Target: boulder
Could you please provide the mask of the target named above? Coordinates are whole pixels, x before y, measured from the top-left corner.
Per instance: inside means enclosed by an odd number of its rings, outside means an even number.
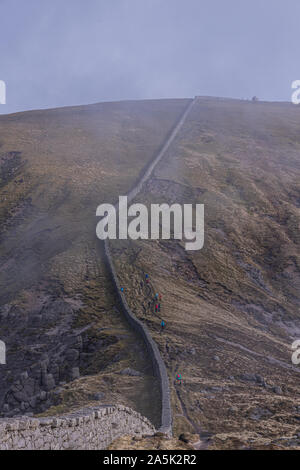
[[[43,377],[43,383],[42,383],[46,390],[48,391],[54,388],[55,388],[55,382],[54,378],[52,374],[45,374]]]

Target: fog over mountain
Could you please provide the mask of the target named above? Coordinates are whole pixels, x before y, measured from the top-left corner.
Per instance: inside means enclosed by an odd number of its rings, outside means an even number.
[[[0,105],[0,114],[33,109],[106,101],[179,97],[190,97],[196,94],[240,98],[250,98],[255,95],[264,100],[290,100],[292,81],[300,78],[298,49],[300,3],[296,0],[254,0],[250,2],[243,0],[212,1],[196,0],[151,0],[147,1],[133,0],[91,0],[87,3],[80,0],[49,1],[27,0],[0,0],[1,25],[0,36],[0,79],[7,83],[7,105]]]

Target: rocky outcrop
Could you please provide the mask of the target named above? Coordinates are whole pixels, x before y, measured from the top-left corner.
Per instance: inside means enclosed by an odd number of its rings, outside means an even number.
[[[25,370],[14,377],[14,380],[10,385],[9,380],[11,375],[9,371],[5,371],[7,375],[1,379],[5,386],[6,390],[2,397],[0,393],[0,410],[2,415],[6,417],[10,417],[21,414],[42,412],[51,406],[57,404],[57,396],[54,391],[60,384],[74,380],[80,376],[79,367],[86,363],[86,358],[85,353],[88,349],[88,339],[79,329],[77,333],[74,329],[72,334],[67,334],[57,335],[50,344],[52,350],[47,353],[43,353],[40,361],[32,364]],[[56,343],[57,338],[61,339],[60,345]],[[11,368],[11,362],[5,369]]]

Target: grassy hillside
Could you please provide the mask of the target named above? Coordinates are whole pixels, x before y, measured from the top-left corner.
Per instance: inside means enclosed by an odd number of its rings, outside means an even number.
[[[179,134],[136,201],[146,203],[205,203],[205,246],[200,252],[186,252],[181,241],[117,241],[112,243],[117,270],[129,303],[137,316],[147,324],[165,360],[171,382],[175,442],[141,441],[138,446],[185,446],[179,435],[201,434],[186,439],[197,447],[222,448],[299,448],[299,368],[291,363],[291,342],[300,336],[299,290],[300,284],[299,216],[300,194],[300,108],[289,104],[265,103],[201,98],[194,107]],[[24,113],[0,117],[0,338],[8,344],[8,363],[0,377],[0,404],[5,415],[28,412],[61,413],[69,408],[96,403],[125,403],[159,423],[159,400],[156,381],[143,346],[124,322],[104,264],[101,246],[95,235],[95,208],[102,202],[114,202],[134,185],[141,171],[154,156],[187,104],[189,100],[161,100],[141,102],[115,103]],[[162,292],[161,314],[154,314],[152,302],[155,292]],[[183,384],[175,384],[175,373],[182,373]],[[150,275],[150,291],[144,282],[145,272]],[[136,445],[127,439],[113,446]],[[160,320],[166,321],[166,331],[160,333]]]
[[[203,436],[211,435],[210,448],[300,447],[299,432],[299,369],[291,363],[291,344],[300,334],[299,288],[300,284],[299,215],[300,193],[300,108],[289,104],[262,103],[202,98],[194,107],[178,137],[137,201],[148,203],[205,203],[205,247],[199,252],[186,252],[181,241],[143,241],[113,242],[116,263],[121,281],[128,293],[128,300],[136,314],[147,324],[159,346],[168,368],[172,389],[175,436],[185,432],[194,432]],[[163,297],[161,313],[156,315],[148,303],[156,292],[161,292]],[[145,273],[150,274],[152,293],[139,284]],[[183,385],[175,384],[176,373],[182,373]],[[163,317],[166,323],[166,331],[160,334],[160,322]]]
[[[188,100],[169,100],[137,102],[111,103],[22,113],[0,117],[0,336],[7,344],[7,366],[3,366],[0,381],[0,406],[6,414],[42,411],[56,403],[61,408],[88,402],[98,390],[103,402],[119,401],[134,407],[154,420],[159,409],[155,379],[143,347],[122,319],[103,261],[100,244],[95,234],[96,220],[95,213],[97,205],[103,202],[114,202],[120,194],[126,193],[138,178],[141,171],[153,157],[187,105]],[[120,375],[119,372],[128,367],[138,370],[143,376]],[[80,374],[91,378],[81,378],[69,385],[65,383],[77,376],[76,367],[80,368]],[[76,393],[71,392],[75,382]]]

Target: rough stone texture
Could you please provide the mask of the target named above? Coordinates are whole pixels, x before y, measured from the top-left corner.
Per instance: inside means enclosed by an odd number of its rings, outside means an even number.
[[[75,311],[65,302],[55,300],[53,309],[57,308],[57,316],[47,315],[52,310],[51,299],[46,296],[44,307],[35,307],[41,309],[36,312],[43,311],[51,324],[55,324],[57,331],[54,335],[47,334],[51,325],[45,321],[40,323],[41,328],[39,338],[34,340],[35,336],[31,336],[31,317],[27,317],[26,323],[30,340],[22,336],[24,332],[19,325],[23,324],[17,319],[23,315],[19,309],[14,315],[5,313],[5,308],[1,307],[0,312],[0,320],[1,326],[6,325],[19,338],[23,338],[26,354],[11,351],[9,364],[1,365],[0,388],[0,414],[4,417],[12,417],[23,412],[41,413],[53,405],[57,404],[57,397],[51,392],[62,382],[68,382],[79,377],[79,368],[84,369],[92,359],[85,360],[89,345],[89,338],[86,332],[88,328],[70,329],[59,317],[64,318],[68,324]],[[36,353],[35,346],[41,346],[49,351],[42,354]],[[4,321],[11,317],[9,324]],[[39,317],[43,313],[34,313]]]
[[[0,450],[70,450],[74,449],[91,450],[105,449],[112,441],[124,435],[132,435],[141,436],[146,434],[151,435],[155,434],[156,430],[149,420],[133,410],[124,406],[112,406],[91,408],[67,415],[53,418],[33,418],[23,417],[4,419],[0,419]]]

